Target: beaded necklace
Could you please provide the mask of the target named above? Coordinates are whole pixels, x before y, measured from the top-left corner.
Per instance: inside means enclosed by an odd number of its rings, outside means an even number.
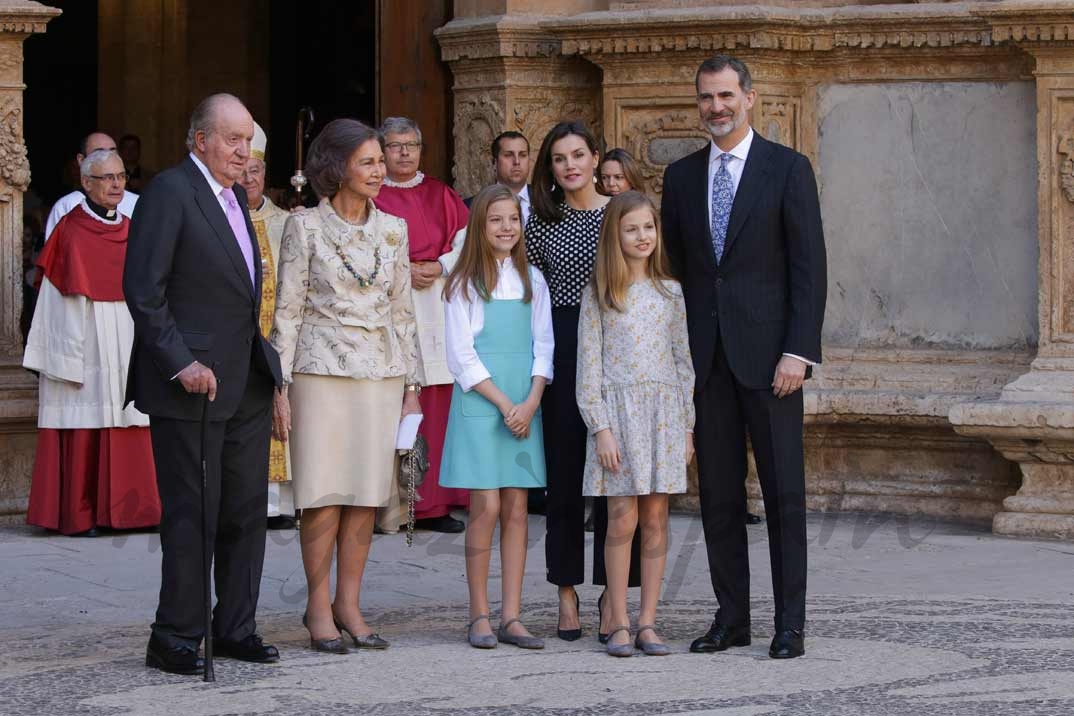
[[[338,256],[346,269],[356,280],[360,288],[367,288],[373,286],[381,265],[380,248],[379,244],[374,247],[374,266],[372,271],[368,277],[364,277],[356,271],[344,253],[342,246],[337,244],[335,248]]]

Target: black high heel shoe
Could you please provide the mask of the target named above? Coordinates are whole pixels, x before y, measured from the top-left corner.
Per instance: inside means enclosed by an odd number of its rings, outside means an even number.
[[[607,590],[606,587],[598,599],[597,603],[598,615],[598,642],[606,645],[610,637],[610,633],[600,632],[600,625],[602,622],[602,603]]]
[[[580,627],[575,629],[562,629],[557,627],[557,637],[562,640],[569,641],[573,641],[577,640],[581,637],[582,631]],[[580,619],[580,599],[576,590],[575,589],[576,612],[579,612],[579,621]]]

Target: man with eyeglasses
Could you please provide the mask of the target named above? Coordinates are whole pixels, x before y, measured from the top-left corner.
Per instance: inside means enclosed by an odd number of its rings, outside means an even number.
[[[407,222],[411,265],[412,292],[418,335],[419,375],[423,376],[419,398],[424,413],[420,431],[428,445],[430,467],[418,492],[421,499],[416,506],[416,526],[421,529],[452,533],[462,532],[465,524],[451,517],[451,509],[469,507],[468,491],[439,487],[439,472],[454,379],[447,367],[445,346],[443,292],[444,278],[453,267],[464,238],[469,213],[461,198],[450,186],[419,171],[423,144],[420,129],[412,119],[391,116],[379,127],[384,140],[387,175],[375,203],[378,208]],[[393,504],[378,513],[378,528],[389,532],[398,527],[401,511]]]
[[[39,373],[38,439],[26,522],[71,536],[95,537],[98,528],[127,529],[157,526],[162,515],[147,416],[133,407],[124,407],[124,383],[133,342],[133,322],[124,300],[122,277],[130,221],[116,211],[123,194],[123,163],[115,150],[95,150],[79,164],[84,195],[82,202],[60,220],[36,264],[40,268],[39,295],[22,365]]]
[[[81,203],[87,194],[82,190],[76,190],[60,198],[53,206],[47,218],[45,233],[45,241],[49,239],[60,219]],[[96,150],[116,151],[116,143],[110,136],[102,132],[94,132],[89,134],[81,140],[79,150],[75,157],[77,162],[80,166],[85,158]],[[132,217],[138,195],[124,189],[122,198],[118,205],[118,210],[120,214],[128,218]],[[124,169],[116,174],[122,174],[124,185],[126,182],[126,174]]]

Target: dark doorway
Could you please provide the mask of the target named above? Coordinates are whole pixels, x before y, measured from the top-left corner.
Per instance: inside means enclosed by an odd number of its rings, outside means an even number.
[[[273,0],[270,13],[269,88],[272,134],[269,138],[269,185],[286,188],[295,169],[296,125],[298,110],[306,105],[314,110],[315,119],[312,136],[331,120],[338,118],[353,118],[375,126],[378,119],[376,112],[376,0],[353,0],[344,4],[333,0]]]
[[[77,187],[78,173],[73,161],[81,138],[97,128],[97,27],[98,10],[96,0],[49,0],[46,4],[61,9],[64,13],[50,21],[44,34],[28,36],[24,44],[24,135],[32,172],[31,194],[42,201],[46,210],[56,199]],[[113,133],[121,128],[100,128]],[[36,199],[27,197],[28,204]]]

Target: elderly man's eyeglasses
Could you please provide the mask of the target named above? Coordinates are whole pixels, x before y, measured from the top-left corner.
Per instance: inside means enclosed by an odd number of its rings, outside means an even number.
[[[117,181],[124,184],[128,179],[128,175],[125,171],[117,174],[112,173],[101,175],[88,175],[90,178],[107,182],[108,183],[113,183]]]
[[[422,147],[424,143],[417,141],[409,141],[407,142],[390,142],[385,145],[386,149],[395,153],[401,152],[404,147],[409,151],[412,152],[416,151]]]

